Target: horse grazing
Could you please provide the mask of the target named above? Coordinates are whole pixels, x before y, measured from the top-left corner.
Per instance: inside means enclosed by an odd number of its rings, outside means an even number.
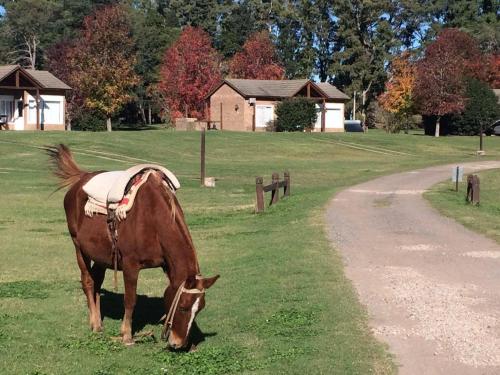
[[[165,308],[168,313],[162,336],[167,339],[170,347],[174,349],[187,347],[191,327],[196,315],[205,307],[205,290],[212,286],[219,277],[205,278],[201,276],[195,249],[181,208],[175,194],[164,185],[165,176],[161,172],[153,170],[138,191],[132,208],[125,219],[116,225],[117,238],[114,245],[112,236],[108,227],[107,216],[99,214],[90,217],[84,213],[84,208],[88,197],[82,188],[91,178],[103,172],[85,172],[76,164],[68,147],[61,145],[45,148],[53,164],[53,171],[60,181],[60,188],[69,188],[64,199],[64,204],[69,232],[75,246],[77,262],[81,272],[82,289],[87,298],[91,330],[97,332],[102,330],[102,324],[100,308],[100,292],[106,270],[114,268],[123,271],[123,277],[125,290],[124,303],[125,310],[120,332],[124,343],[129,346],[134,343],[132,333],[132,316],[136,301],[136,287],[140,269],[162,267],[167,275],[170,282],[164,293]],[[115,257],[113,249],[120,255]]]

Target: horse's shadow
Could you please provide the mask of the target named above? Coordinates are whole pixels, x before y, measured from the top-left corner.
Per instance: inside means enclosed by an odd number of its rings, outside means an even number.
[[[139,332],[144,329],[146,325],[155,325],[160,324],[160,320],[165,313],[164,299],[160,297],[149,297],[145,295],[137,295],[137,299],[134,311],[132,323],[132,328],[133,332]],[[100,300],[102,319],[122,320],[124,311],[123,300],[124,295],[103,289]],[[206,337],[211,337],[216,335],[216,333],[203,333],[195,321],[191,329],[190,340],[195,346],[205,341]]]

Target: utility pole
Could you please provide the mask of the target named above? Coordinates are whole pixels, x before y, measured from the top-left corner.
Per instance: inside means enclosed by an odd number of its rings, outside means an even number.
[[[351,120],[355,120],[356,118],[356,91],[354,91],[354,95],[353,110],[351,117]]]

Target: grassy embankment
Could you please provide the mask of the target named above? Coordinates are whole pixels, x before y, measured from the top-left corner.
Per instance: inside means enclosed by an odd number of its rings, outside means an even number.
[[[138,132],[92,133],[27,133],[0,132],[0,361],[2,374],[217,374],[228,373],[347,374],[392,373],[395,367],[384,347],[373,338],[367,326],[367,318],[349,281],[344,277],[341,258],[329,245],[324,232],[324,207],[329,198],[340,189],[380,175],[441,163],[474,160],[477,140],[470,138],[407,136],[371,132],[367,134],[254,134],[211,132],[207,134],[207,175],[218,178],[216,189],[200,188],[198,179],[199,163],[199,134],[155,130]],[[122,169],[147,160],[165,165],[177,174],[183,186],[178,194],[195,241],[204,275],[222,274],[221,278],[207,294],[207,307],[196,320],[207,337],[195,353],[182,354],[164,352],[164,343],[144,340],[131,348],[125,348],[110,338],[118,334],[122,310],[122,282],[119,294],[112,293],[110,272],[104,284],[103,306],[105,333],[98,335],[89,334],[84,296],[79,289],[79,273],[66,227],[62,205],[63,191],[52,194],[55,180],[48,174],[46,157],[34,146],[63,142],[72,146],[79,164],[86,169]],[[160,299],[166,282],[161,270],[141,271],[138,289],[140,296],[135,316],[135,329],[161,331],[157,321],[163,313]],[[291,170],[293,195],[260,215],[253,215],[255,176],[262,175],[268,182],[273,171]],[[488,139],[489,157],[500,158],[500,139]]]
[[[467,203],[465,199],[467,186],[465,181],[459,184],[459,193],[455,192],[455,188],[451,182],[443,182],[434,186],[425,196],[431,203],[435,207],[443,214],[454,219],[468,228],[483,234],[491,238],[500,243],[500,199],[498,187],[500,186],[500,170],[490,170],[477,173],[480,179],[480,206],[473,206]]]

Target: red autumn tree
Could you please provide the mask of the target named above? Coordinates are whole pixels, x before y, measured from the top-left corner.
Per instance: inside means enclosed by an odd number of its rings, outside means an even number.
[[[209,34],[199,28],[188,27],[183,30],[178,40],[171,47],[166,50],[160,72],[160,81],[158,87],[165,100],[172,119],[184,116],[201,118],[205,116],[204,99],[209,92],[222,78],[220,70],[220,57],[213,47]]]
[[[475,40],[467,34],[456,29],[445,29],[438,36],[436,40],[426,48],[424,57],[417,63],[417,77],[415,87],[415,98],[421,113],[427,115],[432,115],[437,117],[435,136],[439,136],[441,118],[446,115],[461,112],[465,105],[465,89],[464,78],[469,77],[485,79],[485,70],[481,63],[482,57]]]
[[[120,5],[99,8],[91,15],[84,18],[83,27],[80,37],[71,43],[65,43],[53,48],[49,56],[49,64],[55,73],[72,87],[74,91],[71,109],[75,111],[82,105],[86,108],[100,112],[107,117],[107,129],[111,132],[111,117],[133,98],[131,90],[140,80],[133,70],[136,60],[133,50],[134,46],[131,36],[131,31],[126,10]]]
[[[284,78],[285,69],[280,64],[273,44],[270,39],[268,31],[261,31],[250,36],[243,46],[243,50],[236,53],[229,63],[230,76],[234,78],[255,79],[279,80]]]
[[[71,130],[72,120],[79,116],[84,107],[84,97],[74,77],[75,70],[75,60],[74,62],[76,48],[73,41],[65,41],[54,44],[47,52],[47,61],[48,69],[58,78],[69,85],[73,89],[66,94],[66,108],[65,113],[68,130]]]
[[[488,56],[487,60],[488,62],[487,75],[486,80],[490,87],[493,88],[499,88],[500,86],[500,54],[493,54],[489,56]]]

